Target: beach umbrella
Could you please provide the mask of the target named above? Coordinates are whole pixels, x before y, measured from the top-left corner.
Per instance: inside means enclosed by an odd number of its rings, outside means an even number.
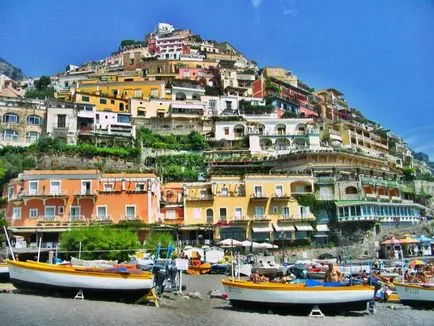
[[[401,239],[400,240],[402,244],[414,244],[419,242],[418,240],[414,239],[407,235],[405,238]]]
[[[393,239],[389,239],[382,242],[383,245],[390,245],[401,244],[401,241],[395,238],[391,238]]]
[[[254,242],[248,241],[250,240],[246,240],[241,243],[241,245],[244,247],[252,247],[254,249],[259,249],[263,248],[260,243]]]
[[[242,242],[242,246],[245,247],[250,247],[251,246],[251,242],[249,240],[245,240]]]
[[[241,246],[241,242],[237,240],[233,239],[225,239],[223,240],[218,242],[217,244],[221,246],[228,247],[234,247]]]
[[[410,261],[408,265],[409,268],[413,268],[418,265],[425,265],[425,262],[421,260],[416,259],[411,261]]]
[[[268,249],[276,249],[279,247],[276,245],[274,245],[270,243],[264,242],[265,243],[260,243],[261,248]]]
[[[421,235],[415,238],[415,240],[417,240],[419,242],[429,242],[432,240],[424,235]]]

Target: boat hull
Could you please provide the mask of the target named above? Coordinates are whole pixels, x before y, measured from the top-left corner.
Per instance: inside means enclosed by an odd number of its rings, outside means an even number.
[[[373,300],[375,288],[368,286],[326,287],[322,286],[314,287],[307,287],[301,284],[258,283],[254,283],[246,281],[224,281],[222,282],[231,304],[236,307],[259,308],[287,309],[289,311],[310,311],[314,306],[318,306],[326,311],[349,311],[366,310],[369,302]]]
[[[125,296],[123,295],[139,294],[143,295],[150,291],[153,285],[153,276],[149,273],[137,274],[105,272],[102,270],[91,270],[84,268],[76,268],[68,266],[64,266],[50,265],[41,263],[19,262],[8,261],[11,282],[16,288],[23,289],[45,291],[60,293],[76,293],[80,290],[84,290],[85,295],[99,296],[97,294]]]
[[[7,264],[1,263],[0,264],[0,281],[8,281],[9,279],[9,270]]]
[[[400,302],[407,305],[413,306],[430,307],[434,307],[434,286],[425,286],[417,284],[394,283],[395,287],[400,299]]]

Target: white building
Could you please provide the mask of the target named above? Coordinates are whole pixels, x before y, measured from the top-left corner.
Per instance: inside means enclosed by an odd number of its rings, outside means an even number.
[[[201,101],[205,104],[206,108],[206,116],[221,116],[224,112],[231,113],[239,113],[240,100],[241,101],[249,102],[252,105],[266,105],[265,100],[259,98],[238,96],[234,95],[226,95],[222,96],[202,96]]]

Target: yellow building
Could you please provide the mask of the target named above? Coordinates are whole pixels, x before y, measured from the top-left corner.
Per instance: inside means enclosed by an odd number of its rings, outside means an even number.
[[[129,112],[128,99],[121,99],[116,97],[103,95],[89,94],[91,93],[76,92],[74,95],[74,102],[82,104],[90,104],[95,105],[97,111],[123,112]]]
[[[240,240],[251,239],[255,241],[269,241],[278,240],[281,233],[288,240],[307,238],[307,231],[313,231],[312,226],[307,222],[315,220],[315,216],[310,212],[308,207],[300,206],[293,195],[298,194],[312,194],[314,179],[309,176],[263,175],[248,175],[242,176],[213,176],[209,182],[203,183],[193,183],[185,185],[186,196],[185,207],[185,225],[216,225],[214,238],[219,239],[232,238]]]
[[[165,83],[162,81],[134,81],[135,77],[123,77],[118,79],[118,81],[100,81],[95,79],[83,81],[76,90],[79,93],[84,93],[96,95],[113,99],[120,99],[127,100],[133,98],[143,99],[154,98],[165,98]],[[132,82],[128,79],[133,79]]]

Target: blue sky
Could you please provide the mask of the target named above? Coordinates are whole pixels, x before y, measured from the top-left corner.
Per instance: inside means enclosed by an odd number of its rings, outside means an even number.
[[[282,66],[292,71],[301,79],[316,88],[334,87],[344,93],[348,102],[371,119],[380,122],[384,127],[405,138],[414,150],[426,152],[434,160],[434,49],[434,0],[352,0],[259,0],[135,1],[129,0],[117,1],[99,0],[43,1],[23,0],[19,1],[0,1],[3,23],[0,32],[0,57],[21,68],[26,75],[35,76],[63,71],[67,64],[80,64],[84,62],[103,58],[115,50],[122,39],[133,39],[142,40],[147,32],[153,30],[158,22],[168,22],[179,28],[187,28],[207,39],[229,42],[261,66]]]

